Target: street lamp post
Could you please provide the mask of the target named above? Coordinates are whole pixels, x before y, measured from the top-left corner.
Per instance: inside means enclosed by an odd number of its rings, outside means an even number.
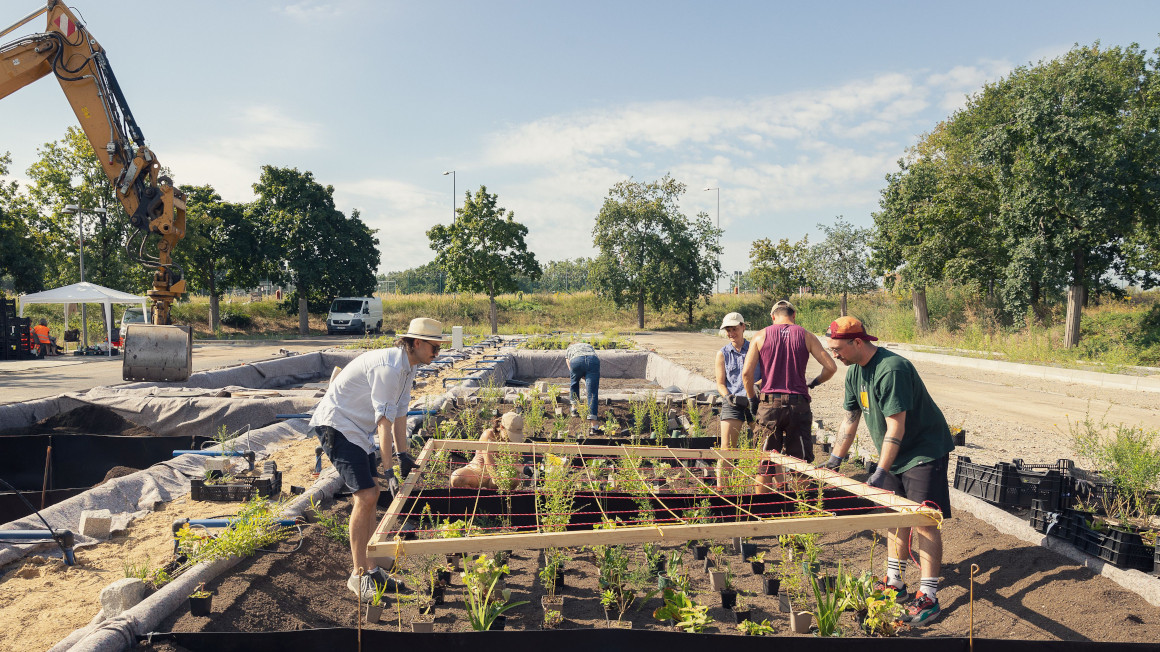
[[[720,187],[708,187],[703,189],[705,191],[715,190],[717,194],[717,226],[719,232],[720,230]],[[716,291],[719,293],[720,272],[716,276]],[[717,259],[719,268],[720,265],[720,257],[719,253]]]
[[[77,215],[78,219],[79,249],[80,281],[85,283],[84,262],[84,244],[83,215],[86,211],[76,204],[70,204],[65,206],[63,212],[68,215]],[[87,332],[87,303],[81,302],[81,317],[84,346],[88,347]],[[102,207],[93,208],[91,212],[100,215],[106,214],[106,209]]]
[[[456,205],[457,201],[456,192],[456,170],[450,170],[442,173],[443,176],[451,175],[453,178],[453,199],[452,206],[453,210],[452,213],[453,223],[456,216]]]

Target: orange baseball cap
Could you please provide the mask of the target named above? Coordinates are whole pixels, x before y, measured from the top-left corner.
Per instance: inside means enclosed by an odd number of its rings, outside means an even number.
[[[831,322],[831,324],[826,335],[832,339],[861,339],[871,341],[875,341],[879,338],[867,334],[862,323],[859,319],[849,316],[845,316]]]

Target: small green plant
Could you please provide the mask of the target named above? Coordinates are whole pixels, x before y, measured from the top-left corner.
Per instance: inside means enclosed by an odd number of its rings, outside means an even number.
[[[387,591],[387,583],[382,583],[374,582],[374,592],[371,601],[371,606],[382,606],[383,599]]]
[[[725,557],[724,551],[726,547],[722,544],[714,543],[709,546],[709,553],[715,568],[720,569],[722,561],[724,561]]]
[[[747,619],[737,626],[738,630],[742,631],[745,635],[756,636],[764,636],[774,634],[774,629],[770,624],[768,619],[762,620],[759,624]]]
[[[467,523],[462,519],[457,519],[455,522],[445,518],[442,524],[437,527],[436,538],[464,538],[467,527]]]
[[[151,571],[148,557],[144,562],[138,563],[127,561],[123,562],[123,570],[125,578],[134,578],[139,579],[145,582],[150,578]]]
[[[1107,514],[1125,520],[1145,521],[1157,511],[1157,495],[1154,491],[1160,480],[1160,432],[1121,424],[1096,423],[1088,416],[1082,421],[1068,424],[1074,449],[1078,457],[1087,461],[1112,482],[1116,492],[1106,492],[1107,504],[1103,505]]]
[[[858,612],[867,608],[867,602],[872,594],[875,578],[869,571],[865,571],[860,575],[855,575],[843,572],[839,573],[837,580],[840,597],[840,609]]]
[[[563,617],[561,611],[549,609],[545,611],[543,621],[543,627],[546,629],[554,629],[563,623]]]
[[[764,563],[766,551],[762,550],[747,559],[748,562],[755,563]]]
[[[529,603],[525,601],[511,602],[511,590],[505,588],[497,592],[496,586],[503,575],[509,574],[507,565],[497,565],[494,559],[486,555],[481,555],[465,564],[466,568],[462,574],[470,623],[474,631],[487,631],[498,616],[515,607]]]
[[[709,607],[698,604],[683,591],[678,591],[671,588],[665,588],[662,595],[664,602],[662,606],[654,610],[653,617],[658,620],[671,622],[686,632],[691,633],[700,633],[706,627],[713,622],[713,618],[708,614]]]
[[[704,435],[704,418],[700,408],[695,398],[689,398],[686,404],[686,411],[690,426],[689,437],[700,437]]]
[[[559,548],[549,548],[544,551],[545,562],[544,566],[539,569],[538,574],[540,581],[546,592],[549,599],[555,599],[559,575],[568,557]]]
[[[803,572],[809,579],[816,602],[816,609],[814,613],[817,624],[817,635],[821,637],[840,636],[841,634],[838,624],[838,620],[841,613],[840,602],[840,593],[836,590],[831,590],[827,584],[809,569],[807,565],[803,563]],[[839,564],[839,576],[841,571]]]
[[[194,590],[189,597],[194,598],[200,599],[209,597],[213,594],[211,592],[205,589],[205,583],[201,581]]]
[[[896,602],[897,593],[895,589],[888,587],[883,591],[874,593],[867,599],[866,616],[862,625],[871,636],[895,636],[905,626],[900,620],[903,614],[904,607]]]
[[[345,543],[349,542],[349,528],[347,520],[333,514],[329,514],[323,511],[320,505],[316,503],[312,495],[310,501],[310,509],[318,523],[322,527],[326,537],[339,543]]]

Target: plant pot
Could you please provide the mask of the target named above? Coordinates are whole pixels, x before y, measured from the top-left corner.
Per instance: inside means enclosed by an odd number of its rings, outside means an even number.
[[[790,613],[790,625],[793,632],[800,634],[808,634],[813,620],[813,613],[806,611],[795,611]]]
[[[956,447],[962,447],[966,445],[966,431],[962,429],[958,429],[957,432],[952,433],[953,442]]]
[[[783,613],[791,613],[791,606],[788,594],[779,594],[779,611]]]
[[[365,618],[367,623],[374,623],[380,620],[384,607],[381,605],[377,606],[368,604],[365,608]]]
[[[727,590],[721,590],[720,592],[722,608],[728,609],[732,609],[736,606],[737,594],[736,590],[729,589]]]
[[[741,553],[742,537],[735,537],[731,539],[734,553]]]
[[[654,575],[662,575],[665,571],[667,562],[665,558],[661,557],[653,562],[651,565],[651,569]]]
[[[504,631],[506,624],[506,616],[502,615],[498,615],[493,621],[489,627],[487,631]]]
[[[741,547],[740,554],[743,560],[756,555],[757,551],[757,544],[749,542],[742,542]]]
[[[438,571],[437,576],[437,580],[445,586],[450,586],[452,578],[452,572],[449,570],[444,570],[442,571]]]
[[[762,578],[764,594],[771,596],[779,594],[780,584],[780,578],[773,576],[769,576],[763,575]]]
[[[212,605],[212,594],[205,597],[189,597],[189,604],[191,616],[206,617],[210,616]]]
[[[750,620],[751,616],[752,610],[748,608],[742,610],[735,607],[732,610],[733,617],[735,623],[740,624],[746,620]]]
[[[545,611],[553,610],[562,612],[563,609],[564,597],[559,595],[552,597],[545,595],[541,596],[541,605],[543,610]]]
[[[658,575],[657,580],[657,586],[658,590],[662,591],[666,588],[673,586],[673,582],[668,576],[664,575]]]
[[[726,574],[724,571],[709,571],[710,588],[715,591],[722,591],[726,588],[725,584]]]
[[[703,561],[703,568],[706,573],[711,573],[715,571],[711,570],[714,568],[713,560],[707,557]]]
[[[696,545],[693,549],[694,555],[694,559],[699,561],[705,559],[707,555],[708,551],[708,545]]]
[[[763,575],[765,570],[765,562],[750,562],[751,570],[754,575]]]
[[[430,616],[417,616],[412,620],[411,629],[413,633],[433,633],[434,618]]]
[[[630,621],[617,620],[615,621],[610,620],[608,624],[610,628],[623,629],[632,629],[632,622]]]
[[[432,590],[431,597],[435,605],[443,605],[445,602],[445,587],[442,585],[435,585]]]
[[[558,572],[556,576],[556,590],[558,591],[565,587],[565,573],[563,567]]]

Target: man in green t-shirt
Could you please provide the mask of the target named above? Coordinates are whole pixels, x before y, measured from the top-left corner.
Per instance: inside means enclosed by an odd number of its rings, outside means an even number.
[[[939,508],[946,519],[950,517],[950,499],[947,479],[949,456],[954,444],[943,414],[933,401],[910,361],[872,343],[878,338],[868,335],[859,319],[842,317],[832,322],[828,331],[829,349],[835,359],[847,365],[844,398],[846,416],[837,433],[837,445],[824,467],[835,469],[848,452],[863,414],[871,439],[880,454],[877,468],[867,481],[870,486],[889,491],[918,503],[931,503]],[[942,554],[941,532],[936,525],[913,528],[918,549],[922,585],[909,602],[904,619],[914,626],[926,624],[938,616],[940,609],[937,596]],[[876,584],[877,589],[894,588],[902,600],[910,598],[902,578],[910,551],[911,528],[888,529],[887,577]]]

